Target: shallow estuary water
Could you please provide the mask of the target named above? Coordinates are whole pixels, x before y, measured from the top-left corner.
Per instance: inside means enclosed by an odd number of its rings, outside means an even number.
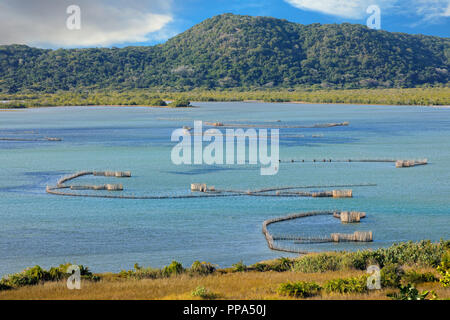
[[[181,109],[130,107],[69,107],[30,109],[0,113],[0,138],[40,139],[46,137],[58,137],[63,141],[0,141],[0,276],[38,264],[44,267],[69,262],[87,265],[95,272],[114,271],[132,268],[134,263],[159,267],[177,260],[188,266],[195,260],[208,261],[225,267],[242,260],[247,264],[267,259],[290,255],[269,250],[260,228],[265,219],[292,213],[316,210],[353,210],[367,212],[367,217],[358,225],[341,225],[337,219],[327,216],[284,222],[270,227],[273,232],[306,235],[328,235],[334,232],[352,233],[356,230],[373,230],[373,243],[323,244],[300,245],[303,250],[353,250],[386,246],[399,241],[450,238],[450,109],[442,108],[391,106],[237,103],[194,103],[199,108]],[[170,140],[172,131],[183,126],[193,126],[195,120],[256,124],[265,123],[295,126],[350,121],[350,126],[323,128],[294,128],[280,129],[280,156],[281,160],[300,159],[429,159],[429,165],[397,170],[393,163],[323,162],[281,163],[278,175],[261,177],[259,165],[174,165],[171,160],[171,150],[176,143]],[[82,170],[130,170],[134,177],[122,180],[127,195],[189,194],[189,184],[196,182],[213,185],[217,188],[245,190],[279,186],[352,184],[373,183],[376,187],[354,187],[352,199],[315,198],[249,197],[152,200],[133,200],[62,197],[46,194],[46,185],[54,185],[61,176]],[[91,183],[94,178],[81,178]]]

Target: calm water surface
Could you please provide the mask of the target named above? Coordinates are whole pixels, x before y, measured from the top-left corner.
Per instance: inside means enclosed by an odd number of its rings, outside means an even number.
[[[339,209],[365,211],[368,216],[360,225],[343,225],[331,217],[310,218],[277,224],[270,228],[275,233],[283,232],[304,235],[328,235],[333,232],[352,232],[356,230],[373,230],[375,242],[367,244],[311,244],[300,247],[312,251],[385,247],[397,241],[450,238],[450,109],[441,108],[381,106],[236,103],[195,103],[199,108],[183,109],[80,107],[32,109],[0,113],[0,138],[21,138],[60,137],[62,142],[41,141],[29,142],[0,141],[0,275],[18,271],[36,264],[46,267],[66,262],[88,265],[94,272],[113,271],[132,268],[134,262],[159,268],[175,259],[188,266],[195,260],[204,260],[226,267],[242,259],[246,264],[287,254],[270,251],[261,232],[262,221],[268,218],[301,211]],[[430,165],[398,170],[392,163],[282,163],[276,176],[261,176],[259,166],[202,165],[178,166],[171,163],[170,154],[175,143],[169,141],[172,131],[185,125],[193,127],[193,120],[250,123],[256,124],[279,120],[285,125],[308,125],[319,123],[350,121],[350,126],[318,129],[280,129],[280,158],[284,160],[297,159],[412,159],[429,158]],[[225,188],[246,190],[277,186],[376,183],[377,187],[355,187],[353,199],[281,198],[240,197],[228,198],[154,200],[128,200],[60,197],[46,194],[45,187],[53,184],[63,175],[82,170],[106,170],[132,170],[133,178],[124,180],[125,194],[144,195],[167,194],[188,194],[190,183],[199,182]],[[83,178],[85,182],[93,182],[93,178]]]

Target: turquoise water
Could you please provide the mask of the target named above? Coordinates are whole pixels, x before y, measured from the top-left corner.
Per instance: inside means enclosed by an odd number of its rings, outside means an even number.
[[[36,264],[46,267],[66,262],[88,265],[94,272],[113,271],[132,268],[134,262],[155,267],[166,265],[175,259],[188,266],[195,260],[204,260],[226,267],[242,259],[246,264],[287,255],[269,250],[260,229],[264,219],[302,211],[336,209],[366,211],[368,216],[360,225],[343,225],[331,217],[308,218],[270,226],[272,232],[305,235],[328,235],[333,232],[352,232],[356,230],[373,230],[375,242],[366,244],[312,244],[300,246],[306,250],[349,250],[387,246],[396,241],[450,238],[450,109],[420,107],[237,103],[195,103],[199,108],[183,109],[79,107],[30,109],[0,113],[0,137],[30,138],[59,137],[61,142],[42,141],[26,142],[0,141],[0,275],[18,271]],[[396,169],[394,163],[282,163],[276,176],[260,176],[260,165],[187,165],[175,166],[170,159],[171,150],[175,143],[170,141],[172,131],[185,125],[193,127],[193,120],[250,123],[258,123],[280,120],[283,125],[308,125],[319,123],[350,121],[349,127],[305,129],[280,129],[280,156],[281,160],[300,159],[356,159],[360,158],[429,159],[430,165],[406,169]],[[46,194],[45,185],[53,185],[63,175],[81,170],[131,170],[134,178],[117,181],[124,184],[126,194],[142,195],[173,194],[178,195],[189,194],[189,187],[192,182],[206,183],[215,187],[246,190],[277,186],[376,183],[377,187],[355,187],[353,199],[240,197],[202,199],[130,200],[62,197]],[[94,178],[83,178],[78,181],[90,181]]]

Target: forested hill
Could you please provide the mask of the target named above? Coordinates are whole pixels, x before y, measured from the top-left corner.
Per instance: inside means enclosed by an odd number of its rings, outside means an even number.
[[[28,90],[52,92],[59,89],[66,90],[77,88],[158,88],[187,90],[197,87],[206,89],[242,87],[248,89],[264,87],[286,87],[309,86],[341,88],[380,87],[411,87],[424,84],[448,83],[450,67],[450,38],[444,38],[371,30],[362,25],[344,24],[323,25],[319,24],[303,25],[268,17],[255,17],[225,14],[208,19],[161,45],[119,48],[68,49],[50,50],[32,48],[22,45],[0,46],[0,89],[4,92],[14,92]]]

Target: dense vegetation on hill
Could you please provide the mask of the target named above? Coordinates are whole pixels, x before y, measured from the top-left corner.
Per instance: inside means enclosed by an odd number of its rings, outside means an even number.
[[[323,25],[317,24],[303,25],[268,17],[254,17],[225,14],[208,19],[161,45],[120,48],[65,49],[53,50],[31,48],[23,45],[0,46],[0,90],[4,93],[14,93],[20,91],[52,92],[77,88],[90,89],[128,89],[145,88],[186,91],[195,88],[209,89],[228,88],[243,88],[247,90],[258,88],[283,87],[353,88],[388,87],[412,87],[420,85],[447,84],[450,78],[450,39],[419,35],[412,35],[373,30],[361,25],[344,24]]]

